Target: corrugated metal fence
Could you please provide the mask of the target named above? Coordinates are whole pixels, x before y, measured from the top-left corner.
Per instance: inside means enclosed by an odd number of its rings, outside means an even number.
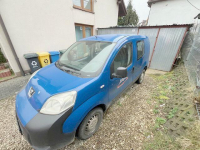
[[[150,61],[149,65],[150,68],[165,71],[170,71],[172,68],[176,58],[177,58],[179,52],[182,45],[188,29],[189,25],[183,25],[179,26],[173,25],[175,26],[166,26],[146,27],[138,27],[140,28],[132,27],[124,27],[104,28],[99,28],[98,31],[98,35],[109,34],[136,34],[145,35],[149,37],[150,43]]]

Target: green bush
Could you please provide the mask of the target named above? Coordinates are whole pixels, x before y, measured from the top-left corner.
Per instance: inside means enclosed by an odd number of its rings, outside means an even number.
[[[0,49],[0,64],[3,63],[7,62],[7,61],[2,52],[1,51],[1,47]]]

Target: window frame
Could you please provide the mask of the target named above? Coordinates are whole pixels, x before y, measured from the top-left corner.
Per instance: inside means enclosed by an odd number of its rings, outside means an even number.
[[[81,24],[75,24],[75,27],[78,26],[82,27],[82,30],[83,38],[86,38],[85,27],[90,27],[91,29],[91,36],[93,36],[93,26],[89,25]],[[76,30],[75,33],[76,35]]]
[[[84,0],[80,0],[81,4],[81,6],[78,6],[73,4],[73,7],[77,9],[83,10],[84,11],[93,13],[93,0],[90,0],[91,9],[85,9],[84,6]]]
[[[113,63],[115,59],[124,45],[129,44],[131,44],[131,50],[132,48],[131,53],[131,58],[132,62],[126,67],[126,69],[132,65],[133,63],[133,42],[128,42],[124,44],[119,48],[119,50],[112,61],[111,65],[110,66],[110,77],[112,80],[112,74],[115,72],[111,72],[114,70],[114,66],[112,65],[115,63]]]
[[[140,40],[136,42],[137,55],[137,60],[141,59],[144,55],[145,53],[145,44],[144,40]],[[139,59],[138,56],[138,49],[137,45],[139,42],[143,42],[144,46],[143,54]]]

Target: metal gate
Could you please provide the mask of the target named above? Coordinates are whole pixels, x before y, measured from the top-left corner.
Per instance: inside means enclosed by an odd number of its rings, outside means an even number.
[[[150,63],[150,68],[155,69],[167,71],[170,71],[172,67],[179,50],[180,50],[183,40],[186,30],[186,28],[161,28],[159,34],[158,39],[156,44],[152,59]],[[183,38],[180,38],[181,37]]]
[[[149,37],[150,43],[150,52],[149,59],[150,61],[152,57],[152,53],[155,47],[156,40],[159,32],[159,29],[157,28],[153,28],[155,29],[140,29],[139,32],[140,35],[145,35]]]
[[[145,35],[149,37],[150,43],[150,49],[149,66],[150,68],[165,71],[170,71],[177,57],[182,45],[188,29],[190,25],[175,25],[171,26],[161,26],[147,27],[149,26],[143,27],[124,27],[104,28],[99,28],[98,31],[98,35],[107,34],[136,34]]]

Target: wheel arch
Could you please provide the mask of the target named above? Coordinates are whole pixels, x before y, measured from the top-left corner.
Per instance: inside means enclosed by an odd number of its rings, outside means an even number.
[[[106,106],[105,104],[100,104],[98,105],[91,110],[89,111],[93,111],[92,110],[99,107],[102,108],[103,112],[105,112],[107,107]]]
[[[105,95],[107,95],[106,91],[103,92],[101,92],[96,95],[92,97],[86,101],[71,113],[70,115],[65,121],[62,128],[64,134],[65,133],[70,133],[76,130],[77,130],[81,123],[90,111],[94,109],[95,108],[99,107],[103,109],[104,112],[107,108],[108,97]]]

